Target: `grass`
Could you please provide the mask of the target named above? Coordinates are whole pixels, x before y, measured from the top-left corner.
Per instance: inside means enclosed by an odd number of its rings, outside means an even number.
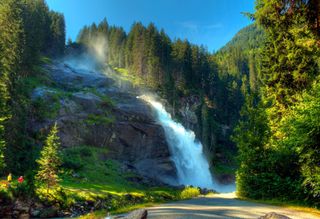
[[[162,202],[149,202],[147,203],[139,204],[131,206],[123,207],[125,208],[120,208],[116,210],[109,212],[112,214],[120,214],[129,212],[139,209],[148,207],[152,207]]]
[[[286,201],[286,202],[279,200],[274,199],[272,200],[258,200],[247,198],[242,197],[238,197],[237,199],[251,202],[258,203],[266,204],[271,205],[278,206],[290,209],[307,213],[310,213],[320,217],[320,210],[306,205],[306,204],[302,202],[292,201]]]
[[[84,88],[82,91],[89,93],[91,93],[101,98],[102,101],[101,106],[102,107],[107,107],[111,108],[115,106],[116,105],[114,101],[115,100],[113,100],[108,96],[100,92],[95,88]]]
[[[109,200],[108,205],[109,213],[116,214],[127,212],[138,208],[147,207],[168,201],[184,199],[188,199],[199,195],[199,190],[195,188],[187,188],[183,191],[167,187],[150,187],[128,181],[128,178],[136,175],[134,173],[121,170],[121,164],[114,160],[106,159],[108,151],[106,148],[100,148],[88,146],[81,146],[64,149],[62,153],[63,163],[63,169],[61,185],[69,197],[73,197],[74,200],[68,200],[68,202],[73,203],[79,200],[93,201],[101,199],[105,200]],[[103,218],[106,214],[106,210],[91,213],[80,218]]]
[[[109,116],[108,113],[104,113],[106,114],[89,114],[87,118],[83,121],[88,125],[108,125],[114,122],[115,120],[116,119],[112,116]]]
[[[136,86],[141,85],[146,85],[145,81],[141,78],[129,73],[129,70],[122,68],[114,67],[116,68],[112,68],[117,72],[118,72],[121,79],[125,81],[129,81],[134,85]]]
[[[107,150],[106,148],[99,148],[87,146],[80,146],[78,147],[68,148],[63,151],[64,166],[66,169],[63,175],[63,180],[61,184],[65,188],[76,191],[81,192],[88,192],[94,194],[112,193],[117,194],[124,193],[128,191],[133,191],[131,185],[127,182],[122,174],[118,171],[119,165],[116,161],[110,160],[106,160]]]
[[[121,171],[121,165],[116,161],[105,158],[108,152],[107,148],[99,148],[88,146],[79,146],[65,149],[62,153],[64,171],[62,175],[62,180],[61,185],[66,189],[70,191],[76,192],[79,194],[85,193],[92,196],[95,196],[111,194],[120,196],[129,193],[136,197],[140,196],[141,197],[149,195],[148,193],[153,193],[154,195],[169,196],[175,191],[167,188],[148,188],[144,186],[130,182],[126,179],[135,175],[134,173],[130,172]]]

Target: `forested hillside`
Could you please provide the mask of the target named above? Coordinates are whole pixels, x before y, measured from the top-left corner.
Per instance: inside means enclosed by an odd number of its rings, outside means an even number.
[[[37,140],[33,136],[29,136],[27,120],[33,114],[30,100],[30,94],[35,85],[43,78],[44,73],[40,66],[45,60],[44,55],[49,56],[57,56],[63,54],[65,45],[65,24],[63,15],[49,10],[44,0],[1,0],[0,5],[0,89],[0,173],[11,172],[15,174],[21,174],[34,168],[35,162],[35,155],[39,150]]]
[[[119,70],[135,77],[135,81],[156,91],[172,108],[172,114],[187,127],[195,131],[198,137],[207,148],[209,157],[212,159],[213,165],[217,174],[232,173],[236,165],[234,159],[236,151],[235,147],[229,138],[233,128],[239,117],[239,112],[244,101],[244,97],[250,89],[257,89],[258,61],[259,52],[255,52],[261,43],[263,36],[263,31],[258,29],[255,25],[246,28],[238,33],[233,40],[216,54],[209,53],[204,46],[193,45],[187,40],[179,39],[172,41],[163,30],[159,31],[152,23],[146,27],[139,23],[134,23],[128,34],[120,27],[108,25],[107,21],[103,20],[99,25],[93,24],[82,29],[78,37],[78,43],[86,45],[89,49],[97,42],[107,42],[100,45],[104,47],[103,54],[104,62]]]

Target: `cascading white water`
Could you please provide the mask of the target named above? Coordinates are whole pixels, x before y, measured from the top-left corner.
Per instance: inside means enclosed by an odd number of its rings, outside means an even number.
[[[172,158],[176,166],[177,170],[179,184],[197,186],[202,188],[206,188],[213,189],[219,192],[235,192],[235,184],[225,185],[220,185],[215,182],[209,169],[209,165],[204,155],[202,148],[202,144],[198,141],[196,141],[194,131],[186,130],[181,124],[174,121],[161,103],[156,101],[152,97],[145,95],[137,97],[149,103],[155,110],[157,114],[157,118],[164,129],[167,140],[172,154]]]
[[[200,142],[196,141],[194,132],[185,129],[181,124],[176,122],[172,120],[171,116],[165,109],[161,103],[156,101],[152,98],[143,94],[142,96],[138,97],[149,103],[155,110],[159,121],[164,128],[167,140],[172,154],[172,158],[175,164],[176,165],[179,183],[185,185],[190,185],[213,189],[219,191],[221,187],[214,182],[213,178],[209,169],[209,165],[203,153],[202,146]]]

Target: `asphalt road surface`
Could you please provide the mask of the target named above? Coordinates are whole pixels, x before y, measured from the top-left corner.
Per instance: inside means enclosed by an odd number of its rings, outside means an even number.
[[[295,219],[320,219],[320,215],[313,214],[282,207],[263,204],[239,200],[235,199],[235,195],[232,193],[227,193],[223,194],[219,194],[205,197],[201,197],[189,200],[164,204],[154,207],[148,208],[148,219],[188,219],[217,218],[221,219],[236,218],[258,218],[268,213],[273,212]]]

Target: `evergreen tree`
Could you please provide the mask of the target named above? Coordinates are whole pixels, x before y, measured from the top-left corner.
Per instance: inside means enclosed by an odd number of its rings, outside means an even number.
[[[261,55],[261,62],[250,54],[249,59],[250,87],[252,91],[261,93],[261,98],[252,98],[245,106],[243,112],[246,117],[242,118],[235,132],[234,139],[238,146],[240,167],[237,173],[237,189],[239,194],[246,197],[270,199],[280,197],[284,199],[306,199],[311,204],[319,206],[319,150],[318,146],[319,132],[318,118],[319,110],[318,85],[314,85],[313,90],[309,91],[319,74],[319,48],[317,44],[319,37],[314,29],[317,24],[317,17],[311,12],[318,11],[317,7],[311,9],[309,5],[318,6],[314,1],[257,0],[257,11],[254,16],[258,23],[264,28],[266,35]],[[260,71],[262,84],[259,80],[260,74],[254,73],[259,77],[252,77],[251,73],[256,70],[254,62],[261,63]],[[263,86],[260,90],[252,89],[257,80]],[[252,102],[261,100],[259,104],[252,105]]]
[[[0,143],[0,173],[1,175],[4,171],[5,165],[4,153],[5,149],[5,142],[3,138],[4,128],[1,124],[0,126],[0,136],[1,134]],[[2,122],[1,119],[0,122]]]
[[[50,34],[46,43],[48,47],[49,53],[56,55],[62,55],[64,51],[65,47],[65,39],[66,41],[65,34],[65,22],[63,14],[62,14],[55,12],[51,12],[49,13],[50,21]]]
[[[41,152],[40,158],[36,161],[39,165],[39,169],[36,175],[36,180],[45,185],[46,185],[47,190],[47,194],[49,191],[49,189],[57,185],[59,181],[58,172],[59,167],[61,164],[61,160],[59,156],[59,148],[60,146],[58,134],[58,128],[56,122],[55,124],[52,128],[47,138],[44,146]]]
[[[24,49],[24,35],[22,13],[22,5],[20,0],[5,0],[0,2],[0,73],[0,142],[0,171],[2,171],[4,166],[4,155],[7,155],[8,148],[7,143],[6,133],[8,120],[12,117],[12,111],[10,107],[10,103],[12,100],[12,92],[14,88],[14,81],[19,76],[19,72],[21,65],[22,56]],[[5,156],[7,162],[10,157]]]
[[[284,110],[295,102],[295,94],[300,93],[310,86],[318,73],[316,65],[316,61],[314,55],[318,47],[316,39],[308,23],[309,11],[307,5],[307,1],[298,1],[258,0],[256,10],[255,17],[258,23],[263,26],[267,34],[266,43],[263,49],[262,65],[262,73],[264,81],[268,89],[266,96],[274,98],[278,112]]]
[[[291,110],[287,120],[285,120],[281,127],[286,136],[281,143],[293,149],[299,154],[299,163],[301,167],[300,172],[303,178],[303,182],[302,185],[307,196],[307,200],[311,203],[320,206],[320,147],[319,143],[320,135],[320,124],[318,118],[320,118],[320,83],[316,82],[310,91],[303,94],[298,104]]]

